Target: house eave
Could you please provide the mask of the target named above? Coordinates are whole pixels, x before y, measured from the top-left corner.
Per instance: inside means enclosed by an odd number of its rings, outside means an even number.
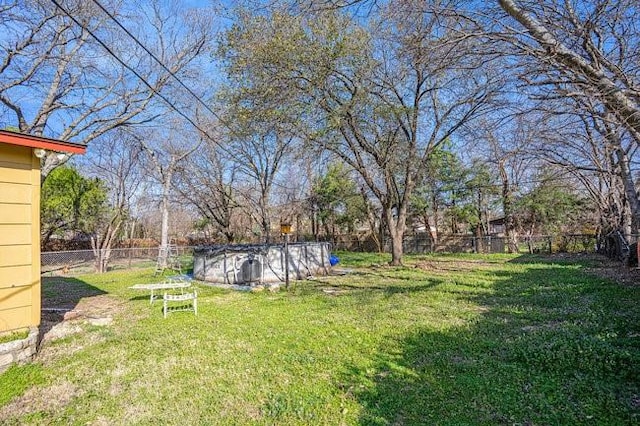
[[[0,130],[0,143],[4,143],[14,145],[30,147],[36,149],[43,149],[57,152],[73,154],[84,154],[86,151],[86,145],[69,142],[53,139],[37,136],[30,135],[4,130]]]

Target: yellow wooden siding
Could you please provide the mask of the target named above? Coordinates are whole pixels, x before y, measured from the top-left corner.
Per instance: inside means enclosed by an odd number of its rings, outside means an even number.
[[[5,224],[31,224],[31,213],[32,215],[31,205],[19,204],[4,204],[0,210],[0,225]]]
[[[31,299],[32,295],[32,286],[21,286],[23,287],[7,288],[0,288],[0,297],[1,305],[0,312],[4,312],[9,310],[13,310],[27,306],[30,307],[32,303]]]
[[[40,325],[38,324],[31,324],[30,320],[32,313],[33,306],[25,306],[19,308],[11,309],[4,311],[0,311],[0,331],[6,331],[20,329],[27,327]]]
[[[0,246],[3,246],[32,244],[32,239],[31,237],[32,231],[33,224],[18,224],[14,225],[4,224],[0,224]],[[0,204],[0,208],[4,208],[4,205]]]
[[[31,168],[33,163],[32,158],[32,148],[23,146],[12,145],[1,143],[0,162],[6,162],[26,165]]]
[[[25,204],[30,205],[32,198],[32,186],[30,185],[13,183],[0,182],[0,204]]]
[[[0,246],[0,267],[15,266],[19,261],[23,262],[22,265],[26,265],[30,266],[33,259],[32,256],[32,244],[25,244],[23,245]]]
[[[40,189],[41,179],[40,164],[40,160],[31,153],[30,157],[32,166],[32,170],[31,174],[32,178],[31,184],[32,188],[31,194],[32,222],[31,230],[32,250],[31,275],[35,284],[31,286],[32,294],[31,317],[30,326],[39,326],[41,319],[41,266],[40,262],[41,258],[40,253]]]
[[[40,322],[40,228],[39,224],[40,182],[39,160],[33,154],[31,148],[4,144],[0,144],[0,332],[30,326],[37,326]]]
[[[0,182],[8,183],[31,184],[31,164],[22,164],[0,161]]]
[[[13,287],[30,285],[32,283],[31,274],[31,264],[25,264],[27,265],[11,266],[5,266],[0,269],[0,289],[3,288]]]

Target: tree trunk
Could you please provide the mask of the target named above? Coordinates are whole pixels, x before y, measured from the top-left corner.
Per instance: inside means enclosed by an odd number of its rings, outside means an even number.
[[[456,195],[455,191],[453,191],[451,207],[453,213],[451,216],[451,231],[454,235],[458,233],[457,219],[456,214],[456,209],[455,211],[456,205],[456,201],[455,199]]]
[[[515,221],[512,210],[510,196],[507,198],[503,198],[503,207],[505,214],[504,219],[505,233],[505,237],[507,245],[507,253],[518,253],[519,251],[517,240],[517,235],[515,227]]]
[[[159,264],[158,266],[163,269],[167,267],[169,251],[169,202],[171,179],[172,175],[170,172],[165,178],[163,184],[163,188],[161,204],[161,237],[159,255],[158,260]]]
[[[98,234],[91,236],[91,243],[94,256],[94,266],[97,273],[103,273],[107,272],[110,259],[112,245],[121,223],[118,218],[114,218],[105,230],[103,235]]]
[[[264,213],[263,215],[262,223],[261,225],[263,234],[264,242],[269,245],[271,239],[270,232],[270,223],[268,219]]]
[[[476,245],[475,249],[476,253],[484,253],[485,251],[484,236],[482,230],[482,226],[480,222],[475,228],[475,233],[474,231],[475,237]]]
[[[332,214],[331,223],[331,240],[333,245],[336,246],[337,246],[337,237],[336,232],[335,219]]]
[[[105,260],[104,253],[102,248],[103,240],[98,236],[92,236],[91,239],[92,247],[94,255],[94,268],[97,273],[102,273],[106,272],[107,267],[107,263]]]
[[[392,252],[392,259],[389,265],[396,266],[402,266],[403,248],[403,235],[396,230],[396,231],[389,233],[391,234]]]
[[[439,238],[439,218],[438,220],[439,209],[437,201],[435,195],[433,198],[433,213],[432,217],[433,221],[433,232],[431,226],[429,229],[432,239],[432,252],[436,252],[438,250]]]
[[[507,173],[503,162],[499,160],[498,164],[500,177],[502,181],[502,201],[504,217],[505,235],[508,253],[517,253],[518,251],[517,237],[515,227],[515,219],[513,213],[513,199]]]
[[[317,221],[317,214],[316,209],[314,206],[311,215],[311,233],[313,234],[315,242],[319,241],[319,227]]]
[[[626,153],[622,148],[618,148],[616,152],[621,178],[624,188],[624,192],[627,199],[629,208],[631,213],[631,222],[628,226],[637,232],[640,225],[640,201],[638,197],[629,164],[629,159]]]
[[[389,265],[396,266],[402,266],[403,248],[403,239],[406,228],[406,206],[398,208],[397,217],[394,219],[393,212],[393,206],[385,207],[385,214],[384,214],[387,226],[391,239],[391,250],[392,258]]]
[[[533,237],[535,229],[534,230],[534,225],[531,225],[531,228],[528,234],[527,242],[528,244],[529,254],[534,254]]]
[[[261,230],[263,235],[263,239],[264,243],[269,244],[271,240],[271,223],[269,217],[267,206],[267,195],[269,190],[263,188],[260,197],[259,201],[259,205],[261,225]]]
[[[91,236],[90,240],[91,242],[92,249],[94,256],[94,268],[97,273],[101,273],[102,272],[101,267],[101,259],[99,246],[100,246],[99,236],[95,235],[97,236]]]
[[[434,252],[436,247],[438,243],[438,238],[437,227],[431,224],[433,220],[435,223],[435,219],[425,213],[423,216],[423,222],[427,233],[430,237],[431,241],[430,247],[431,246],[430,252]]]
[[[378,224],[377,217],[367,196],[364,187],[361,186],[360,189],[361,196],[363,197],[364,203],[366,210],[367,221],[369,225],[369,229],[374,243],[376,246],[378,253],[382,253],[383,249],[383,245],[382,241],[383,239],[381,229],[383,223]]]
[[[328,218],[322,218],[322,226],[324,234],[324,240],[328,242],[331,237],[331,232],[329,226]]]
[[[482,205],[483,195],[480,190],[477,195],[477,224],[475,228],[474,232],[476,239],[476,253],[485,253],[485,242],[484,237],[485,237],[483,217],[482,210]]]

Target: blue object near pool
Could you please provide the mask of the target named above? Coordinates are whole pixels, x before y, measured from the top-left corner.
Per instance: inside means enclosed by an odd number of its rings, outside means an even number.
[[[339,259],[336,255],[332,254],[330,254],[329,259],[330,266],[332,266],[332,267],[339,263]]]

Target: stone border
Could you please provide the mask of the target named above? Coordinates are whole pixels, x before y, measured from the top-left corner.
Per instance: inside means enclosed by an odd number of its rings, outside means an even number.
[[[15,363],[26,363],[32,361],[37,351],[39,332],[38,327],[32,327],[29,331],[29,335],[24,339],[16,340],[0,344],[0,373],[4,372],[8,368]]]

